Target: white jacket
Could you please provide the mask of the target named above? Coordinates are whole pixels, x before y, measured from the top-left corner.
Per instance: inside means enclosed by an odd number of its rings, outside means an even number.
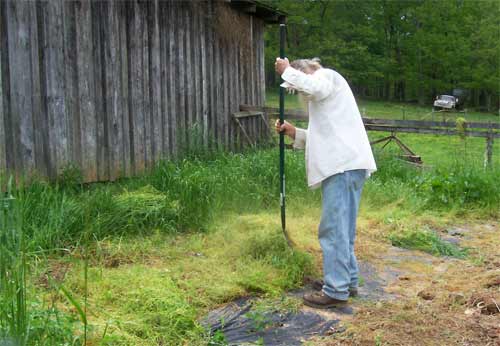
[[[309,187],[314,189],[321,186],[321,182],[332,175],[355,169],[366,169],[368,176],[377,169],[365,128],[354,97],[348,83],[340,74],[333,70],[324,68],[319,69],[312,74],[306,74],[289,66],[282,75],[283,79],[295,89],[305,94],[308,98],[309,118],[309,125],[307,130],[297,128],[294,145],[295,148],[305,148],[306,166],[308,182]]]

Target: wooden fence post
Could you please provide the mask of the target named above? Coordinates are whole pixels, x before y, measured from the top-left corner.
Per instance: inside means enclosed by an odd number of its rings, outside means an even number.
[[[486,154],[485,167],[487,166],[491,166],[492,164],[493,146],[493,140],[494,142],[493,136],[489,135],[491,136],[486,137]]]

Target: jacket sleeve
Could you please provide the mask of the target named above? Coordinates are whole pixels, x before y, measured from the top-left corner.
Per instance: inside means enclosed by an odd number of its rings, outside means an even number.
[[[283,80],[293,85],[294,88],[309,95],[312,100],[319,101],[329,96],[334,90],[334,85],[333,81],[329,79],[321,69],[312,74],[306,74],[290,66],[287,67],[282,75]]]
[[[304,149],[306,145],[307,136],[308,134],[308,130],[303,129],[299,128],[296,128],[295,141],[294,139],[293,147],[296,149]]]

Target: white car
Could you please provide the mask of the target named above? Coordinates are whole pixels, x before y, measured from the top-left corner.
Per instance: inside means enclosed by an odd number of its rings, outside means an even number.
[[[459,99],[454,96],[446,95],[439,95],[434,102],[434,109],[452,109],[456,108]]]

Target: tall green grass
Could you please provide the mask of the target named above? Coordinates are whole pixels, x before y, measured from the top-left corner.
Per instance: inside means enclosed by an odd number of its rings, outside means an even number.
[[[439,211],[454,211],[463,213],[474,212],[487,216],[496,217],[500,212],[500,186],[497,182],[500,178],[500,170],[493,167],[486,168],[464,162],[454,161],[450,164],[437,165],[431,168],[416,167],[398,158],[393,151],[377,152],[377,160],[378,170],[366,186],[365,196],[373,206],[401,201],[400,208],[405,208],[416,211],[425,211],[431,209]]]
[[[73,337],[73,319],[66,314],[59,311],[53,307],[47,307],[36,297],[28,279],[29,273],[29,259],[31,255],[27,249],[26,243],[27,239],[23,222],[23,206],[20,200],[14,197],[16,192],[11,178],[7,185],[7,189],[4,195],[0,197],[0,345],[13,346],[38,345],[36,346],[68,345],[78,341],[78,337]]]
[[[17,345],[21,346],[26,345],[28,338],[28,328],[29,319],[26,300],[26,272],[27,268],[23,232],[19,210],[16,206],[16,201],[12,194],[12,179],[10,179],[8,185],[7,192],[4,197],[0,200],[0,298],[0,344]]]
[[[278,195],[279,179],[277,150],[268,149],[236,153],[217,152],[210,157],[193,155],[189,158],[161,162],[149,173],[137,178],[124,179],[114,183],[83,185],[77,181],[60,180],[54,184],[41,181],[35,181],[18,189],[13,195],[19,204],[24,232],[27,240],[26,247],[31,250],[45,250],[70,249],[79,245],[82,239],[102,239],[108,236],[134,234],[147,234],[153,230],[171,233],[206,230],[214,215],[226,211],[246,212],[279,207]],[[402,200],[401,207],[411,210],[455,210],[459,212],[477,211],[485,215],[498,216],[500,201],[500,170],[456,162],[425,169],[414,167],[398,159],[392,151],[377,152],[378,171],[367,181],[364,197],[372,206]],[[288,200],[291,205],[319,201],[318,193],[311,193],[306,184],[303,152],[287,152],[286,171]]]

